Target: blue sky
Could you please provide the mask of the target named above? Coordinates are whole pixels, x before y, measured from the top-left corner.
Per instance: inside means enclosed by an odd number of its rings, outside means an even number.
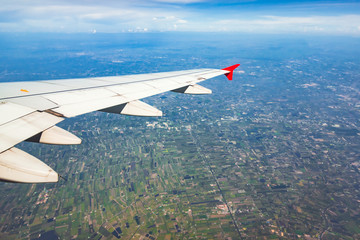
[[[0,0],[0,32],[64,32],[68,33],[81,32],[148,32],[171,31],[218,32],[282,33],[293,33],[347,35],[360,35],[360,2],[351,0],[339,1],[335,0],[321,1],[301,1],[289,0],[285,1],[261,0],[230,0],[226,1],[212,0],[134,0],[130,1],[114,0],[23,0]]]

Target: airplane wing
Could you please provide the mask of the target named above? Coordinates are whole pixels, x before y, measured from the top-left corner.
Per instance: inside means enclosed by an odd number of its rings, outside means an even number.
[[[120,114],[140,116],[162,116],[161,111],[139,100],[140,99],[168,91],[190,94],[210,94],[211,90],[204,88],[196,83],[224,74],[231,81],[233,72],[240,64],[219,70],[215,69],[200,69],[169,72],[94,78],[20,82],[8,82],[0,83],[0,180],[4,181],[29,183],[46,182],[58,182],[59,175],[47,165],[38,159],[14,146],[23,141],[28,141],[49,144],[59,144],[64,145],[81,143],[81,139],[71,133],[56,126],[56,124],[68,118],[95,111],[100,111]]]

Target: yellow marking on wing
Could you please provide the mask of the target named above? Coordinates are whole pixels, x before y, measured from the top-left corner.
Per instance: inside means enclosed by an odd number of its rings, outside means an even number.
[[[29,91],[25,89],[21,89],[20,91],[25,92],[29,92]]]

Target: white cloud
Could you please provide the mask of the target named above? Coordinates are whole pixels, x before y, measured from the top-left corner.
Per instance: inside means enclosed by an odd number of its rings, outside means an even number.
[[[254,32],[277,33],[282,33],[289,32],[293,33],[310,32],[327,33],[334,34],[332,33],[351,34],[360,34],[358,24],[360,21],[360,15],[343,15],[341,16],[322,16],[300,17],[269,16],[264,16],[257,19],[227,19],[214,22],[211,27],[223,31],[239,31]]]
[[[214,31],[274,33],[314,33],[323,33],[360,35],[360,15],[315,16],[290,16],[283,12],[283,16],[269,15],[248,14],[249,18],[236,11],[220,11],[197,8],[187,8],[185,3],[204,2],[206,0],[144,0],[122,1],[109,0],[104,3],[94,0],[81,1],[73,0],[35,0],[31,1],[19,0],[6,1],[0,5],[0,31],[24,31],[73,32],[88,32],[95,29],[99,32],[111,32],[136,31],[140,29],[144,31]]]
[[[138,27],[147,31],[165,31],[174,30],[173,26],[175,23],[184,25],[187,21],[182,18],[186,15],[178,11],[165,11],[160,8],[148,7],[134,7],[126,5],[109,6],[105,5],[77,5],[64,2],[63,4],[48,2],[38,3],[39,4],[29,5],[16,5],[0,6],[0,31],[45,31],[56,32],[60,31],[71,32],[88,32],[95,28],[99,32],[121,32],[130,29],[135,31]],[[2,17],[2,13],[9,10],[10,9],[19,17]]]
[[[186,4],[195,3],[204,2],[207,0],[155,0],[155,2],[168,3],[175,3]]]
[[[178,18],[177,23],[182,24],[188,23],[189,22],[183,19],[179,19]]]

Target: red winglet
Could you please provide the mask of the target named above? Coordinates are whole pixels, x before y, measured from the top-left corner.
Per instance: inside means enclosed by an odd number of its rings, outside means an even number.
[[[221,70],[230,71],[229,73],[225,73],[225,76],[229,79],[227,80],[232,80],[233,76],[233,72],[239,65],[240,67],[240,64],[236,64],[234,65],[223,69]]]

